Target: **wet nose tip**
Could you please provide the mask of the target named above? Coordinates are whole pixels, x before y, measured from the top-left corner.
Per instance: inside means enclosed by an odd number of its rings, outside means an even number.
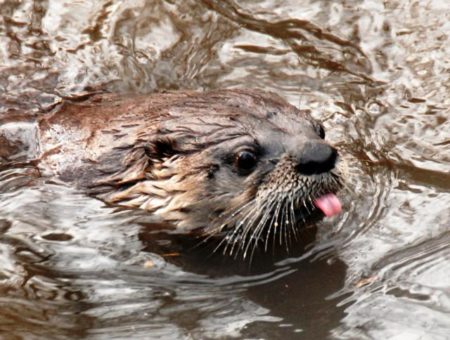
[[[327,172],[334,168],[338,155],[337,150],[329,145],[322,143],[307,143],[303,149],[298,160],[297,168],[300,173],[306,175],[318,174],[322,173]]]

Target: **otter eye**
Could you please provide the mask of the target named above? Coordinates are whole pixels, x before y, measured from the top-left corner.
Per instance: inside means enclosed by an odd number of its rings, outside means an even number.
[[[236,154],[235,161],[235,165],[241,173],[242,174],[248,174],[255,166],[257,162],[257,157],[253,152],[246,150],[245,151],[241,151]]]

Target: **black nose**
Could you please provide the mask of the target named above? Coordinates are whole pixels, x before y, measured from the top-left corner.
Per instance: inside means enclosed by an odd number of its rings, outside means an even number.
[[[334,168],[338,155],[336,149],[327,144],[317,142],[315,143],[308,143],[304,146],[299,155],[297,166],[298,171],[302,174],[307,175],[318,174],[322,173],[327,172]]]

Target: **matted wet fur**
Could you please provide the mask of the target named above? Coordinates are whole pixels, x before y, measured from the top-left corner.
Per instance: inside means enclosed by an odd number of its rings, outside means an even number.
[[[258,246],[268,249],[272,242],[286,246],[296,237],[300,229],[310,224],[321,214],[312,202],[326,193],[335,193],[342,185],[337,152],[324,141],[323,128],[309,114],[294,107],[275,94],[252,90],[218,90],[208,92],[179,92],[148,95],[132,95],[98,94],[79,102],[67,101],[40,119],[38,124],[39,146],[38,165],[43,175],[52,176],[56,175],[65,182],[70,182],[109,203],[144,209],[159,216],[182,232],[199,231],[206,236],[222,236],[219,249],[231,255],[241,254],[245,257]],[[317,153],[328,155],[317,161]]]

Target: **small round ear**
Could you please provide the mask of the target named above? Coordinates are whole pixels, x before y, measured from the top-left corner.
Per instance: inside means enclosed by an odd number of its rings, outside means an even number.
[[[145,152],[148,157],[153,160],[159,160],[170,157],[178,153],[176,141],[169,137],[158,137],[153,140],[149,141],[144,147]]]

